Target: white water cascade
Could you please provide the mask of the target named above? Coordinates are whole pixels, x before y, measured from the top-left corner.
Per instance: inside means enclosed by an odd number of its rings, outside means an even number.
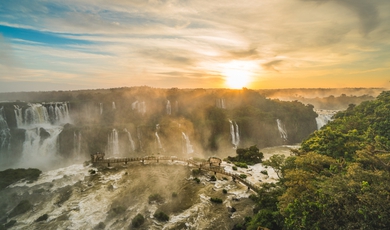
[[[161,142],[160,138],[158,134],[158,131],[160,128],[158,123],[156,126],[156,132],[155,132],[157,147],[157,151],[161,151],[160,150],[163,152],[165,152],[165,151],[161,143]]]
[[[50,124],[55,125],[61,125],[66,123],[70,123],[70,118],[67,103],[51,103],[45,104],[33,103],[29,103],[27,108],[22,113],[22,108],[16,105],[14,110],[18,128],[29,128],[32,126],[38,126]]]
[[[81,154],[81,143],[82,137],[81,132],[76,133],[75,131],[74,133],[74,138],[73,145],[74,143],[73,149],[73,153],[74,157],[79,158]]]
[[[124,131],[125,132],[127,133],[129,142],[130,142],[131,148],[134,153],[135,149],[135,144],[133,140],[130,132],[125,128]]]
[[[119,142],[118,133],[116,129],[113,129],[111,133],[108,136],[108,144],[107,151],[109,155],[119,155]]]
[[[115,102],[112,102],[112,109],[115,110],[116,108]]]
[[[166,107],[166,111],[167,115],[171,115],[171,104],[169,100],[168,99]]]
[[[183,147],[183,153],[185,153],[190,154],[194,152],[193,147],[190,142],[189,137],[183,132],[182,131],[182,136],[184,144]]]
[[[225,103],[225,99],[223,98],[220,98],[216,99],[216,106],[217,108],[226,109]]]
[[[142,102],[136,101],[132,103],[132,110],[137,110],[138,113],[145,114],[146,112],[146,106],[144,101]]]
[[[103,111],[103,104],[101,103],[99,103],[100,111],[100,115],[102,115]]]
[[[322,128],[324,126],[329,122],[333,120],[333,116],[339,111],[337,110],[315,110],[315,111],[318,115],[318,117],[316,117],[317,128],[318,130]]]
[[[58,135],[62,132],[62,127],[54,127],[45,129],[50,135],[46,138],[42,140],[41,133],[41,128],[37,127],[35,128],[27,129],[25,133],[25,140],[23,144],[23,148],[22,157],[19,162],[17,166],[25,168],[31,167],[38,168],[47,168],[54,167],[55,163],[61,159],[57,154],[57,143]]]
[[[285,141],[287,141],[287,137],[288,138],[286,129],[284,125],[280,119],[275,120],[277,121],[277,125],[281,138]]]
[[[239,132],[239,128],[236,122],[233,123],[233,121],[229,120],[230,126],[230,132],[232,141],[230,142],[234,145],[234,149],[235,147],[236,149],[239,144],[240,140]]]
[[[23,125],[23,121],[22,108],[21,109],[18,105],[14,105],[15,111],[14,109],[16,121],[17,123],[17,127],[21,127]]]

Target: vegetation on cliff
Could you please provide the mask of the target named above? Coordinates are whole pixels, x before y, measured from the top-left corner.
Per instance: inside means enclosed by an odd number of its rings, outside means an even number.
[[[335,116],[335,120],[303,141],[299,150],[295,151],[295,156],[286,158],[280,157],[271,158],[267,163],[276,169],[280,178],[278,183],[265,186],[254,199],[257,203],[256,214],[251,220],[245,223],[246,229],[255,229],[259,226],[267,227],[271,229],[386,229],[390,224],[390,165],[390,92],[386,91],[379,95],[375,101],[365,102],[357,106],[351,105],[346,111],[340,112]]]

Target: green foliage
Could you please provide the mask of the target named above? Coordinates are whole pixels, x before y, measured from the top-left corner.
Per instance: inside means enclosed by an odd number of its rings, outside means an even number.
[[[8,216],[8,218],[11,218],[18,215],[25,213],[33,208],[33,205],[27,200],[21,200],[18,205],[12,210]]]
[[[232,166],[232,169],[235,171],[237,171],[237,167],[236,166]]]
[[[241,168],[248,168],[248,165],[246,163],[240,162],[234,162],[234,165]]]
[[[196,177],[193,179],[193,180],[197,182],[199,184],[200,183],[200,179]]]
[[[179,195],[175,192],[172,193],[172,198],[175,198]]]
[[[266,170],[262,170],[261,173],[265,175],[268,175],[268,171]]]
[[[227,194],[228,191],[225,189],[222,190],[223,194]]]
[[[223,203],[223,200],[219,198],[215,198],[211,197],[210,200],[211,202],[220,204]]]
[[[216,181],[217,179],[213,174],[210,178],[210,181]]]
[[[138,228],[139,227],[145,222],[145,219],[143,215],[139,214],[138,214],[133,218],[132,223],[132,227]]]
[[[365,102],[357,106],[350,105],[348,109],[335,115],[335,120],[331,122],[324,128],[315,132],[307,139],[301,143],[301,148],[295,152],[296,156],[286,158],[280,155],[275,155],[262,163],[274,168],[280,179],[277,184],[263,186],[256,197],[251,197],[256,203],[255,214],[246,229],[251,230],[261,226],[273,229],[386,229],[390,224],[390,199],[390,128],[390,92],[383,92],[375,101]]]
[[[245,174],[240,174],[239,177],[243,179],[246,179],[247,177],[247,175]]]
[[[165,213],[161,211],[157,212],[156,210],[156,213],[153,215],[157,220],[167,222],[165,221],[169,221],[169,216]]]
[[[154,193],[156,194],[153,194],[148,197],[149,203],[153,203],[154,202],[159,203],[163,203],[165,201],[164,196],[163,198],[160,194]]]
[[[9,185],[23,179],[29,182],[30,183],[38,179],[38,178],[42,172],[38,169],[34,169],[30,168],[28,169],[9,169],[2,171],[0,171],[0,190],[3,189]]]
[[[237,156],[234,157],[228,156],[228,160],[236,163],[233,163],[238,167],[245,167],[246,164],[253,165],[259,163],[261,163],[264,156],[262,152],[261,153],[257,147],[258,146],[252,146],[248,148],[239,148],[236,150]],[[244,164],[245,162],[245,166]]]

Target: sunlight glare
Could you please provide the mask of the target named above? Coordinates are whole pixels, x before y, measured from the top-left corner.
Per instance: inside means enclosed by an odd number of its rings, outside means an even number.
[[[254,69],[253,63],[249,62],[241,61],[233,61],[223,65],[223,69],[222,73],[225,77],[225,82],[228,87],[234,89],[240,89],[244,87],[247,87],[250,82],[251,82],[251,78],[253,74],[253,67]]]

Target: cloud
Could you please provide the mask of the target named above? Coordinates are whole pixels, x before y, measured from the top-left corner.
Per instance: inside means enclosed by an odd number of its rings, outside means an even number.
[[[323,3],[328,2],[333,2],[344,6],[356,14],[359,19],[360,23],[360,28],[361,32],[365,35],[367,35],[372,31],[378,27],[380,23],[380,19],[378,10],[374,2],[375,1],[367,0],[302,0],[300,1],[311,2]]]
[[[283,60],[272,60],[274,61],[270,61],[266,63],[262,64],[262,67],[267,70],[272,70],[278,72],[280,72],[274,67],[278,67],[277,66],[282,64]]]

